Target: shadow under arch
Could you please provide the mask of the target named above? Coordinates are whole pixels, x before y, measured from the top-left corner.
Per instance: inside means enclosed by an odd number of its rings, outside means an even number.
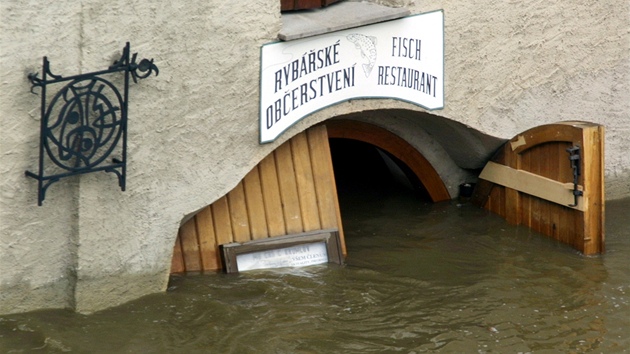
[[[354,120],[340,119],[335,120],[330,120],[325,122],[328,132],[328,138],[339,138],[355,140],[371,144],[391,154],[407,165],[420,181],[426,189],[430,198],[434,202],[438,202],[452,199],[444,183],[437,172],[431,164],[422,154],[406,141],[397,135],[381,127],[368,123]]]

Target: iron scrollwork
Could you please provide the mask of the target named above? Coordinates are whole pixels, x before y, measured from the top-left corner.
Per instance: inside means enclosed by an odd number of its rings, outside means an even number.
[[[137,52],[130,59],[130,44],[126,43],[121,57],[105,70],[66,77],[52,74],[47,56],[43,58],[42,78],[37,73],[29,74],[28,78],[32,84],[31,93],[38,86],[41,90],[41,111],[39,157],[39,173],[25,171],[26,176],[38,180],[38,206],[42,205],[48,187],[62,178],[99,171],[114,173],[117,177],[121,190],[125,192],[126,176],[126,167],[128,92],[130,78],[135,81],[149,77],[153,72],[157,76],[159,71],[153,60],[143,59],[136,64]],[[122,92],[114,82],[104,77],[117,72],[124,72]],[[48,100],[47,96],[49,85],[66,83]]]

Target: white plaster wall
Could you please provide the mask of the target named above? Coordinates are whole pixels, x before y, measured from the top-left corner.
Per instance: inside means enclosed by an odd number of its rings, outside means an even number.
[[[29,93],[30,86],[26,77],[28,73],[41,71],[42,57],[52,53],[66,53],[56,56],[53,71],[68,72],[76,70],[80,65],[78,44],[80,40],[79,22],[75,21],[80,9],[79,3],[69,2],[62,8],[52,8],[42,17],[36,1],[1,1],[0,6],[0,202],[0,312],[18,312],[46,306],[68,307],[73,305],[74,267],[76,256],[78,179],[74,178],[53,188],[48,196],[55,202],[47,208],[37,208],[36,180],[24,177],[24,170],[37,172],[39,139],[39,109],[40,97]]]
[[[249,2],[246,7],[219,0],[192,3],[163,1],[158,4],[147,4],[143,1],[130,9],[127,1],[107,2],[94,1],[86,15],[85,40],[84,44],[86,61],[103,62],[102,53],[115,52],[117,43],[113,41],[104,49],[100,33],[115,32],[124,27],[135,51],[154,58],[160,69],[160,76],[145,80],[131,89],[128,155],[129,159],[128,192],[115,191],[115,180],[104,174],[95,174],[81,179],[79,235],[81,245],[78,255],[78,280],[75,293],[77,310],[87,312],[112,305],[112,298],[117,304],[144,294],[163,290],[166,286],[176,232],[184,215],[209,204],[229,191],[255,163],[269,152],[262,152],[258,142],[257,118],[259,46],[274,39],[278,32],[279,14],[276,1]]]
[[[446,109],[440,114],[469,125],[494,136],[511,138],[520,132],[539,125],[564,120],[584,120],[604,124],[607,130],[606,147],[606,187],[608,200],[630,195],[630,155],[624,153],[630,142],[630,2],[624,0],[582,1],[532,1],[510,2],[505,1],[459,2],[452,1],[419,3],[424,9],[445,7],[451,10],[445,12],[446,50]]]
[[[174,239],[182,218],[223,196],[272,149],[307,127],[333,117],[366,110],[399,109],[422,112],[418,107],[392,100],[354,100],[317,112],[294,126],[273,144],[258,145],[259,46],[274,40],[280,28],[279,0],[237,2],[220,0],[189,1],[93,0],[60,0],[53,2],[7,0],[0,2],[0,222],[0,313],[25,311],[43,307],[71,307],[83,312],[96,311],[149,293],[165,290]],[[606,155],[608,199],[630,196],[630,156],[626,153],[630,123],[630,6],[626,0],[554,2],[506,2],[486,0],[464,3],[452,0],[419,2],[396,0],[379,2],[409,7],[413,13],[445,9],[445,110],[432,112],[504,140],[534,126],[555,121],[582,119],[607,125]],[[49,189],[43,207],[36,207],[36,182],[23,176],[24,170],[37,168],[39,97],[28,93],[27,73],[41,70],[41,56],[48,55],[55,73],[66,75],[106,68],[118,56],[127,40],[140,58],[154,58],[161,74],[130,86],[127,192],[121,192],[113,174],[97,173],[57,183]],[[427,132],[448,151],[448,124],[426,126]]]
[[[374,0],[378,3],[391,6],[407,6],[413,14],[443,9],[445,18],[445,109],[431,113],[457,121],[494,137],[509,139],[526,130],[539,125],[569,120],[583,120],[602,124],[606,127],[605,160],[606,198],[611,200],[630,196],[630,154],[624,153],[630,144],[630,2],[625,0],[538,2],[477,1],[471,2],[448,1]],[[404,108],[413,111],[423,111],[417,107],[389,100],[356,100],[316,113],[294,127],[288,134],[303,129],[315,121],[321,121],[344,112],[384,108]],[[448,146],[448,138],[437,141]],[[448,130],[436,133],[447,136]]]
[[[259,47],[276,37],[280,27],[279,3],[275,1],[249,1],[245,7],[222,1],[173,2],[121,1],[58,1],[46,4],[16,0],[1,2],[0,36],[2,85],[0,106],[2,186],[0,252],[0,313],[17,312],[44,307],[73,307],[86,313],[164,289],[176,233],[183,216],[214,201],[233,187],[254,164],[272,150],[273,146],[258,147],[257,115]],[[126,40],[140,57],[154,58],[161,75],[131,85],[130,94],[127,192],[121,192],[113,174],[98,173],[56,183],[49,188],[43,207],[36,207],[36,181],[24,177],[24,170],[37,168],[39,116],[39,96],[29,94],[28,73],[41,70],[41,58],[47,54],[55,74],[69,75],[103,69],[119,58]]]

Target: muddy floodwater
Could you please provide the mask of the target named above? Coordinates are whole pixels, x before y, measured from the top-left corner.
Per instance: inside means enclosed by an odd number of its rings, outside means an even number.
[[[510,226],[500,218],[461,201],[431,204],[408,192],[346,196],[342,208],[348,255],[345,266],[319,265],[295,269],[244,272],[238,275],[208,274],[173,278],[167,293],[151,295],[124,305],[87,316],[64,310],[51,310],[22,314],[0,316],[0,353],[408,353],[440,352],[446,353],[623,353],[630,350],[630,199],[607,203],[607,252],[604,256],[585,257],[565,246],[521,227]]]

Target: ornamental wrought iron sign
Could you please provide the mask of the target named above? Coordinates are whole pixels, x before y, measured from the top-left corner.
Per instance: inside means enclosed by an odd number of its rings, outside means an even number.
[[[29,74],[28,78],[32,84],[31,93],[38,86],[41,90],[41,110],[39,156],[39,167],[37,173],[26,171],[25,175],[38,180],[38,206],[42,205],[47,188],[62,178],[99,171],[116,174],[121,191],[125,191],[126,175],[126,165],[128,98],[129,81],[147,78],[154,72],[158,75],[159,71],[153,60],[143,59],[136,64],[137,52],[130,57],[130,45],[127,41],[121,57],[105,70],[65,77],[53,74],[47,57],[43,58],[42,78],[36,73]],[[49,96],[49,89],[52,85],[60,88]],[[119,72],[125,73],[122,79],[111,75]]]

